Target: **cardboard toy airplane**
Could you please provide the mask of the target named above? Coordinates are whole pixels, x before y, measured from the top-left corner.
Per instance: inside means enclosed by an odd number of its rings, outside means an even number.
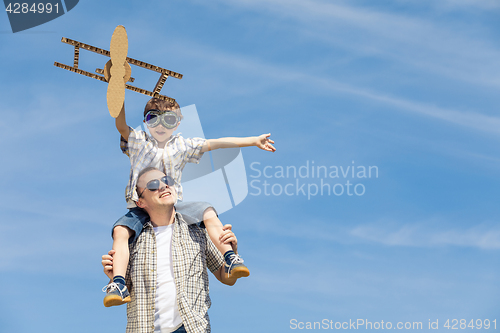
[[[160,98],[171,102],[175,102],[174,98],[159,94],[166,80],[170,76],[178,79],[182,79],[183,75],[160,67],[127,57],[128,45],[128,40],[125,28],[121,25],[116,27],[111,40],[109,51],[63,37],[61,42],[74,46],[74,65],[70,66],[56,62],[53,64],[57,67],[90,77],[108,83],[107,98],[108,108],[111,115],[115,118],[119,115],[125,98],[125,88],[148,96]],[[131,68],[129,64],[134,65],[160,73],[160,77],[152,91],[147,90],[127,84],[127,82],[135,82],[131,75]],[[79,52],[79,48],[94,52],[111,58],[106,64],[103,69],[96,69],[96,74],[78,68]]]

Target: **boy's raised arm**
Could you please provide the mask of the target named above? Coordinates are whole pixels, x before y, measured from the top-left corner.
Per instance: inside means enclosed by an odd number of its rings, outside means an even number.
[[[269,139],[270,133],[266,134],[263,134],[259,136],[238,138],[236,137],[228,137],[216,139],[211,139],[207,140],[201,150],[201,152],[225,148],[246,147],[251,146],[255,146],[261,149],[272,152],[276,151],[276,148],[271,144],[275,144],[273,140]]]
[[[117,129],[120,133],[122,137],[126,140],[128,139],[130,133],[130,129],[126,122],[124,105],[123,105],[119,115],[118,116],[115,120],[115,124]]]

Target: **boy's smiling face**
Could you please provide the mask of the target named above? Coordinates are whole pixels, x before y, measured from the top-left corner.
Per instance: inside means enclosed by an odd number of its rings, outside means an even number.
[[[166,128],[161,124],[157,125],[159,126],[153,127],[148,127],[149,131],[151,135],[159,144],[164,146],[164,145],[168,140],[176,129],[177,129],[178,125],[174,128],[170,129]]]
[[[174,128],[167,128],[163,125],[161,121],[156,125],[156,126],[152,127],[148,125],[148,128],[151,135],[154,139],[158,142],[159,148],[163,148],[168,140],[169,140],[175,130],[176,130],[180,123],[180,120]],[[169,111],[167,110],[159,110],[162,111]],[[147,124],[145,119],[144,122]]]

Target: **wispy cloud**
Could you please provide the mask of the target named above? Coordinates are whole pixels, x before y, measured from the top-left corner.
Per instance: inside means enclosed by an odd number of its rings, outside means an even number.
[[[500,3],[496,0],[444,0],[440,1],[426,0],[425,2],[430,5],[438,8],[442,8],[450,10],[455,9],[472,9],[489,10],[500,9]],[[417,0],[418,2],[422,2],[422,0]]]
[[[442,107],[436,105],[393,96],[391,94],[357,86],[330,78],[314,75],[305,70],[301,71],[293,68],[288,68],[284,66],[265,62],[245,56],[224,52],[205,45],[179,41],[180,48],[186,53],[196,57],[202,57],[207,62],[213,63],[215,67],[224,67],[241,71],[243,75],[258,76],[265,72],[267,80],[259,87],[254,86],[252,90],[264,90],[266,86],[280,84],[288,84],[292,82],[298,87],[306,88],[315,87],[317,91],[322,91],[327,94],[336,93],[342,93],[366,99],[384,105],[388,105],[394,110],[402,112],[409,112],[462,126],[468,128],[497,135],[500,135],[500,118],[475,112],[458,110]],[[252,71],[248,71],[250,67]]]
[[[359,226],[351,230],[350,234],[361,239],[390,246],[426,247],[445,246],[475,247],[483,249],[494,250],[500,249],[500,226],[488,223],[483,223],[472,227],[466,228],[450,227],[452,228],[434,227],[430,226],[429,223],[397,224],[393,223],[376,223]]]
[[[403,306],[393,309],[391,315],[397,317],[396,313],[416,313],[425,314],[428,308],[422,307],[415,308],[415,304],[426,301],[431,294],[439,298],[440,308],[445,309],[458,303],[464,297],[464,293],[449,297],[453,290],[464,290],[471,296],[485,285],[492,286],[494,281],[491,277],[484,273],[479,279],[465,280],[455,277],[453,272],[443,266],[443,257],[438,256],[437,260],[427,258],[428,252],[415,245],[406,254],[411,253],[412,260],[401,262],[405,255],[401,256],[397,250],[385,251],[379,242],[375,246],[359,247],[359,237],[342,232],[342,228],[328,228],[324,222],[307,220],[307,226],[302,226],[302,235],[289,230],[292,225],[266,227],[262,233],[271,240],[265,247],[254,247],[250,254],[244,256],[251,262],[269,253],[275,254],[271,269],[261,264],[253,270],[249,290],[259,290],[262,299],[272,298],[272,301],[317,313],[334,312],[338,317],[355,313],[358,302],[363,302],[363,309],[373,314],[381,310],[376,304],[391,304],[400,297],[404,299],[410,294],[413,302],[402,302]],[[358,244],[344,246],[337,244],[349,242],[348,238],[357,238]],[[442,251],[441,254],[454,256],[453,251]],[[295,239],[291,242],[283,239],[292,235]],[[467,306],[463,305],[462,310],[467,311]],[[330,242],[337,237],[337,243]],[[332,303],[331,298],[339,301]],[[314,239],[314,246],[309,242]],[[274,234],[276,229],[280,234]],[[283,281],[282,276],[288,276]]]
[[[218,0],[228,6],[239,7],[265,13],[270,13],[274,16],[296,22],[289,27],[313,39],[317,39],[326,45],[332,45],[353,51],[361,55],[379,55],[385,58],[412,66],[416,70],[434,74],[439,73],[447,77],[494,87],[500,87],[500,66],[497,60],[500,56],[500,50],[483,37],[486,32],[476,26],[470,26],[463,22],[457,24],[449,20],[435,20],[378,9],[357,7],[346,3],[320,1],[316,0],[301,1],[297,0],[274,0],[270,1],[258,0],[253,1],[245,0],[234,1]],[[484,6],[493,5],[493,2],[482,2]]]
[[[61,97],[64,93],[52,85],[52,89],[48,89],[40,88],[38,92],[29,99],[22,102],[24,104],[22,114],[17,109],[22,98],[3,100],[0,105],[1,112],[6,115],[0,122],[0,135],[5,138],[16,139],[43,135],[49,133],[59,135],[73,125],[85,123],[106,116],[106,108],[96,109],[95,105],[83,99],[76,102],[74,97],[68,96]]]
[[[381,244],[385,246],[395,246],[425,248],[451,246],[475,248],[490,250],[500,250],[500,225],[487,221],[481,222],[465,221],[459,226],[452,224],[448,218],[440,218],[430,217],[423,221],[409,222],[403,223],[381,218],[374,218],[372,222],[360,223],[353,221],[344,221],[340,224],[330,220],[312,217],[306,214],[303,218],[297,215],[297,219],[307,219],[307,225],[292,223],[273,215],[263,215],[260,221],[242,221],[242,225],[251,225],[247,230],[263,234],[271,234],[279,239],[284,240],[288,238],[305,240],[323,244],[339,244],[350,245],[362,243],[368,243]],[[274,227],[270,229],[268,221],[273,221]],[[301,265],[298,261],[292,265]]]
[[[118,207],[111,205],[107,205],[105,200],[89,199],[70,204],[59,196],[52,194],[50,198],[44,199],[38,196],[33,200],[34,194],[23,196],[12,191],[7,195],[2,195],[0,209],[9,217],[9,223],[3,220],[2,227],[3,231],[0,235],[0,252],[4,254],[0,258],[0,271],[61,272],[67,273],[68,265],[75,266],[75,271],[82,272],[91,265],[96,267],[99,263],[99,252],[105,252],[107,247],[111,247],[111,225],[116,218],[115,214],[120,211]],[[11,235],[18,234],[20,230],[24,231],[22,240]],[[61,195],[68,194],[61,191]],[[103,201],[99,206],[98,201]]]

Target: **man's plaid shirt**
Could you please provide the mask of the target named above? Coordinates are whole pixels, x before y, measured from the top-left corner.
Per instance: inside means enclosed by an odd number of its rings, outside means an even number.
[[[177,293],[177,306],[187,332],[210,332],[210,324],[207,310],[211,305],[209,294],[209,283],[207,267],[212,273],[220,269],[224,262],[222,256],[210,239],[206,231],[195,224],[187,225],[180,214],[176,212],[172,240],[172,260],[175,284]],[[131,301],[127,306],[127,333],[154,333],[155,305],[155,297],[157,281],[157,264],[156,249],[156,238],[151,222],[147,222],[136,242],[130,245],[130,257],[126,275],[127,283],[131,296]]]
[[[146,132],[129,127],[130,131],[128,139],[121,137],[120,145],[122,152],[129,156],[131,164],[131,169],[128,183],[125,192],[127,202],[132,201],[138,201],[138,196],[136,189],[138,175],[141,170],[151,165],[158,153],[158,145],[155,139],[149,136]],[[206,140],[201,138],[183,138],[180,133],[171,137],[165,146],[162,160],[165,174],[173,178],[175,182],[174,187],[177,192],[179,201],[183,199],[181,182],[182,171],[187,163],[198,163],[203,154],[201,150]]]

